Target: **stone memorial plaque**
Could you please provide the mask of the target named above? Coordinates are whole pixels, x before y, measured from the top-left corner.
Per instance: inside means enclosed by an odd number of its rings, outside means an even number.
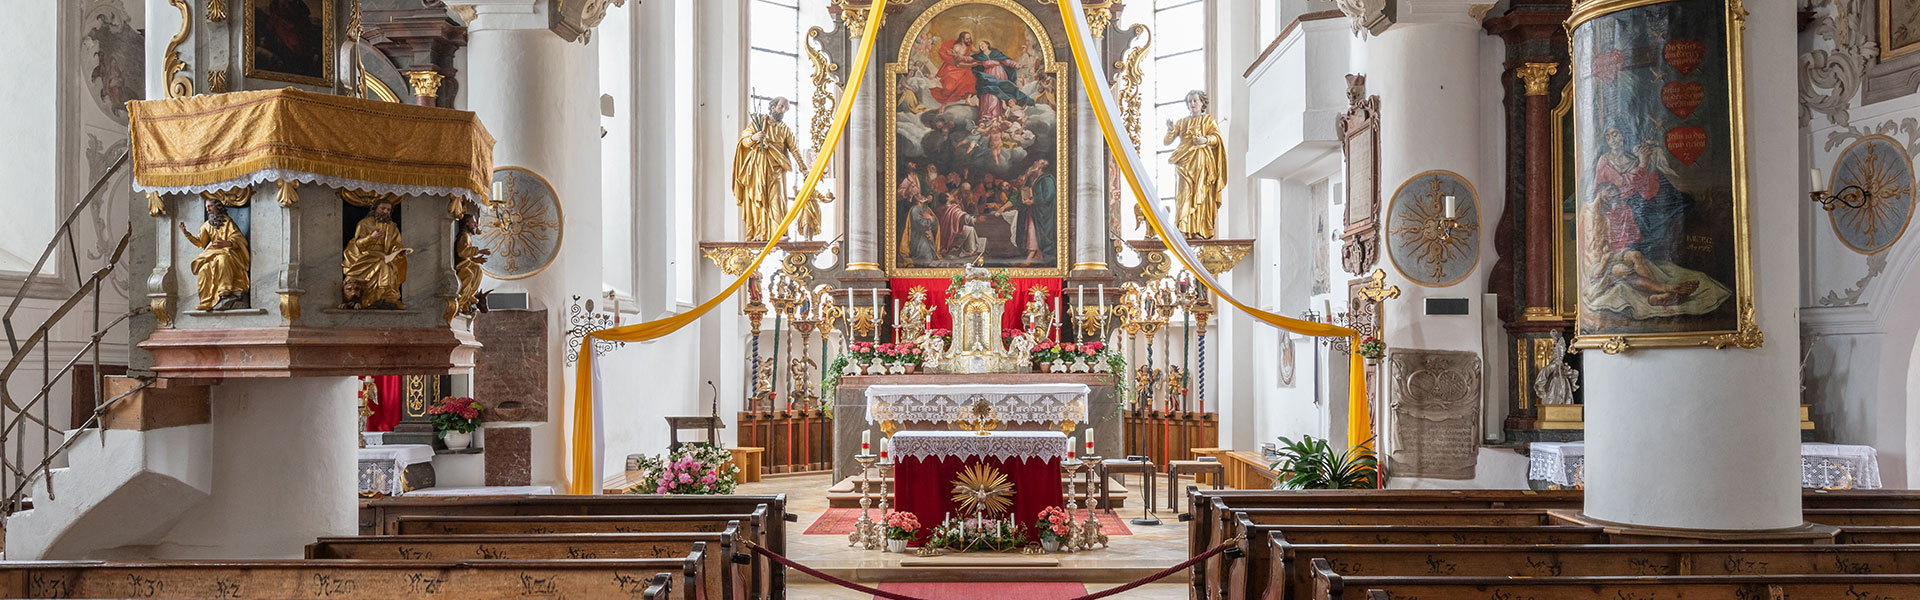
[[[1388,472],[1390,476],[1464,480],[1473,479],[1481,439],[1482,365],[1478,354],[1466,351],[1413,350],[1391,350],[1390,429],[1393,443],[1388,450]]]

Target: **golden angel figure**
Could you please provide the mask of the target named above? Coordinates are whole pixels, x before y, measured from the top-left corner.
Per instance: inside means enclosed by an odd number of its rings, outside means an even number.
[[[1191,115],[1176,121],[1168,120],[1164,143],[1171,144],[1178,140],[1179,144],[1168,159],[1177,173],[1177,227],[1189,238],[1212,239],[1215,235],[1216,221],[1226,177],[1226,157],[1223,137],[1214,118],[1206,113],[1209,99],[1204,91],[1195,90],[1188,93],[1185,100]]]
[[[357,223],[353,237],[343,250],[343,273],[348,282],[358,282],[358,302],[351,302],[352,293],[344,289],[349,285],[343,284],[343,294],[349,297],[351,308],[404,309],[400,289],[407,276],[407,255],[414,251],[401,245],[399,229],[391,219],[395,201],[383,198],[372,205],[370,214]]]
[[[244,308],[248,305],[251,258],[248,241],[227,213],[226,206],[214,198],[203,198],[205,219],[197,235],[189,231],[184,223],[177,225],[189,242],[203,249],[189,265],[197,280],[198,303],[197,309],[202,311]]]
[[[819,235],[821,231],[822,216],[821,203],[832,203],[835,199],[832,193],[816,190],[810,199],[801,205],[800,212],[795,221],[795,233],[802,238],[810,240]]]
[[[791,105],[785,97],[776,97],[770,102],[767,114],[751,115],[747,128],[742,131],[737,144],[733,167],[733,191],[745,225],[747,241],[766,241],[779,235],[778,226],[784,218],[788,200],[785,184],[785,175],[803,161],[792,131],[781,121]]]
[[[481,265],[487,263],[490,250],[474,246],[471,242],[471,237],[479,233],[478,217],[470,211],[459,220],[459,232],[455,239],[455,271],[459,286],[453,312],[457,314],[469,314],[476,310],[478,289],[482,276]]]

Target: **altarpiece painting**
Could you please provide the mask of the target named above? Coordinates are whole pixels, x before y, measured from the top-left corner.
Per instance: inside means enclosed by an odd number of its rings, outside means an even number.
[[[1753,325],[1746,178],[1740,32],[1719,0],[1677,0],[1652,4],[1618,3],[1574,15],[1573,43],[1576,195],[1579,208],[1576,253],[1579,308],[1576,346],[1618,352],[1630,346],[1758,344],[1757,328]]]
[[[916,276],[947,274],[957,267],[976,264],[1026,277],[1060,276],[1067,269],[1069,206],[1067,134],[1060,108],[1067,103],[1068,65],[1056,60],[1054,45],[1035,15],[1009,0],[945,0],[922,12],[907,31],[895,61],[887,65],[885,83],[886,220],[884,252],[889,273]]]

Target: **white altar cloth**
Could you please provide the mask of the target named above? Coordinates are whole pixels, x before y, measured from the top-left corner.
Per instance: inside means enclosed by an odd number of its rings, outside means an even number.
[[[367,493],[377,492],[391,496],[406,493],[404,473],[410,465],[432,462],[434,451],[431,446],[422,444],[396,444],[392,445],[376,445],[357,449],[359,491]]]
[[[1802,488],[1827,489],[1879,489],[1882,485],[1877,459],[1877,451],[1870,446],[1817,443],[1803,443],[1801,452]],[[1565,487],[1584,486],[1584,442],[1534,442],[1529,447],[1529,479],[1548,482]]]
[[[1066,434],[1056,431],[995,431],[983,436],[970,432],[928,431],[901,431],[891,437],[891,454],[897,461],[912,458],[938,460],[945,457],[966,458],[994,458],[1004,460],[1025,460],[1031,458],[1046,460],[1065,457],[1070,447]]]
[[[1064,383],[1030,384],[926,385],[873,385],[866,389],[868,422],[875,423],[890,421],[900,423],[916,421],[946,423],[961,421],[975,399],[983,398],[991,404],[999,421],[1010,423],[1086,422],[1089,390],[1088,385]]]

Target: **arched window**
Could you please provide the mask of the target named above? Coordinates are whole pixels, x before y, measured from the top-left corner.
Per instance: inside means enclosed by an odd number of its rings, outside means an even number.
[[[1122,12],[1123,29],[1137,23],[1145,23],[1152,31],[1152,47],[1143,69],[1145,77],[1141,87],[1141,152],[1154,170],[1153,175],[1161,203],[1170,209],[1175,195],[1176,175],[1167,160],[1178,143],[1162,144],[1167,130],[1166,122],[1187,116],[1184,98],[1191,90],[1203,90],[1212,96],[1211,77],[1214,51],[1210,43],[1212,25],[1210,0],[1153,0],[1148,11],[1130,10]],[[1144,236],[1145,228],[1136,228],[1132,237]],[[1133,226],[1131,217],[1122,220],[1128,228]],[[1131,194],[1127,193],[1128,203],[1131,207]]]

